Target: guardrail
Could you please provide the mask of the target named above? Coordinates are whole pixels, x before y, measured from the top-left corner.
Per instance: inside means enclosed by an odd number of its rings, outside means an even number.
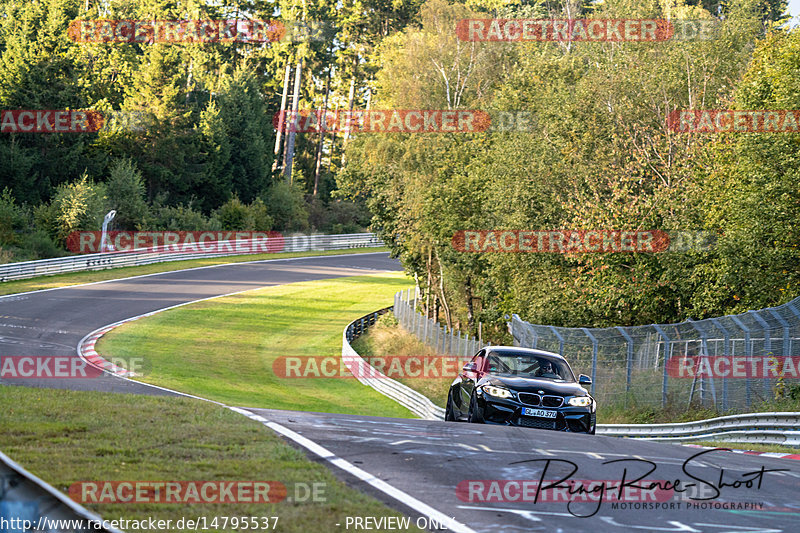
[[[179,245],[165,245],[136,250],[88,254],[57,258],[0,265],[0,282],[30,278],[38,276],[132,266],[138,266],[162,262],[262,253],[266,250],[272,251],[275,238],[217,241],[202,243],[207,248],[211,248],[215,251],[176,251]],[[352,234],[324,235],[297,235],[280,238],[281,248],[275,252],[295,252],[335,250],[357,248],[379,247],[384,245],[373,232]]]
[[[606,424],[597,426],[597,434],[608,436],[616,436],[668,442],[683,442],[703,440],[772,444],[780,444],[790,446],[800,446],[800,413],[792,412],[768,412],[733,415],[692,422],[669,424]]]
[[[345,365],[361,383],[374,389],[404,406],[423,419],[444,420],[444,409],[435,405],[430,399],[408,387],[386,376],[369,365],[351,346],[350,342],[362,334],[367,328],[375,323],[380,315],[392,310],[390,306],[352,321],[343,331],[342,358]]]
[[[789,446],[800,446],[800,412],[769,412],[733,415],[692,422],[669,424],[597,424],[597,435],[634,438],[653,441],[674,442],[686,442],[707,440],[744,443],[779,444]],[[388,307],[360,318],[350,323],[344,330],[342,356],[344,363],[362,384],[369,386],[399,403],[424,419],[444,420],[444,409],[435,405],[430,399],[418,392],[384,375],[368,364],[351,346],[350,342],[359,336],[383,314],[394,309]],[[361,376],[378,376],[366,378]]]
[[[112,533],[123,533],[103,521],[101,517],[87,510],[50,485],[27,471],[0,451],[0,531],[47,531],[55,533],[101,531]]]

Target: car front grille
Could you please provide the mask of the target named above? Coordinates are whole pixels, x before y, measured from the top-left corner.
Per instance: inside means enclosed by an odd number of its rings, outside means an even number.
[[[517,394],[520,402],[526,405],[533,406],[540,406],[552,408],[556,408],[561,407],[564,403],[564,398],[559,396],[547,395],[541,396],[537,394],[521,392]]]
[[[541,398],[538,394],[534,394],[530,393],[520,392],[518,396],[521,403],[532,406],[541,406]]]
[[[564,398],[559,396],[546,395],[542,397],[542,405],[545,407],[557,408],[562,406],[564,403]]]
[[[519,421],[519,425],[525,427],[541,429],[546,429],[551,430],[556,429],[556,420],[554,419],[533,418],[525,417],[520,417]]]

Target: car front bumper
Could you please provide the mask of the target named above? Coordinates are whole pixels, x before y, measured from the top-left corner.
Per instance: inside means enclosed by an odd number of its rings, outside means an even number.
[[[478,405],[482,412],[484,421],[489,424],[508,425],[571,432],[590,433],[594,430],[596,421],[595,402],[591,406],[581,407],[565,405],[559,408],[546,409],[550,411],[556,411],[556,418],[546,418],[526,416],[522,415],[522,408],[531,406],[523,404],[513,399],[500,399],[484,395],[477,399]]]

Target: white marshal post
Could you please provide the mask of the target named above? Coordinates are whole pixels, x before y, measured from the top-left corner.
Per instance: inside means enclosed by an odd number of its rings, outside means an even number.
[[[100,252],[109,251],[115,251],[111,243],[106,244],[107,236],[107,227],[109,223],[113,220],[116,214],[116,210],[112,210],[106,214],[102,225],[102,229],[100,245]]]

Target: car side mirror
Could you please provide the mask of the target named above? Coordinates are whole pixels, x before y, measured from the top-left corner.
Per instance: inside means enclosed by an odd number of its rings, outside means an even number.
[[[580,385],[591,385],[592,381],[590,377],[586,375],[580,373],[578,381]]]
[[[470,362],[463,366],[463,372],[476,372],[477,370],[477,364],[474,362]]]

